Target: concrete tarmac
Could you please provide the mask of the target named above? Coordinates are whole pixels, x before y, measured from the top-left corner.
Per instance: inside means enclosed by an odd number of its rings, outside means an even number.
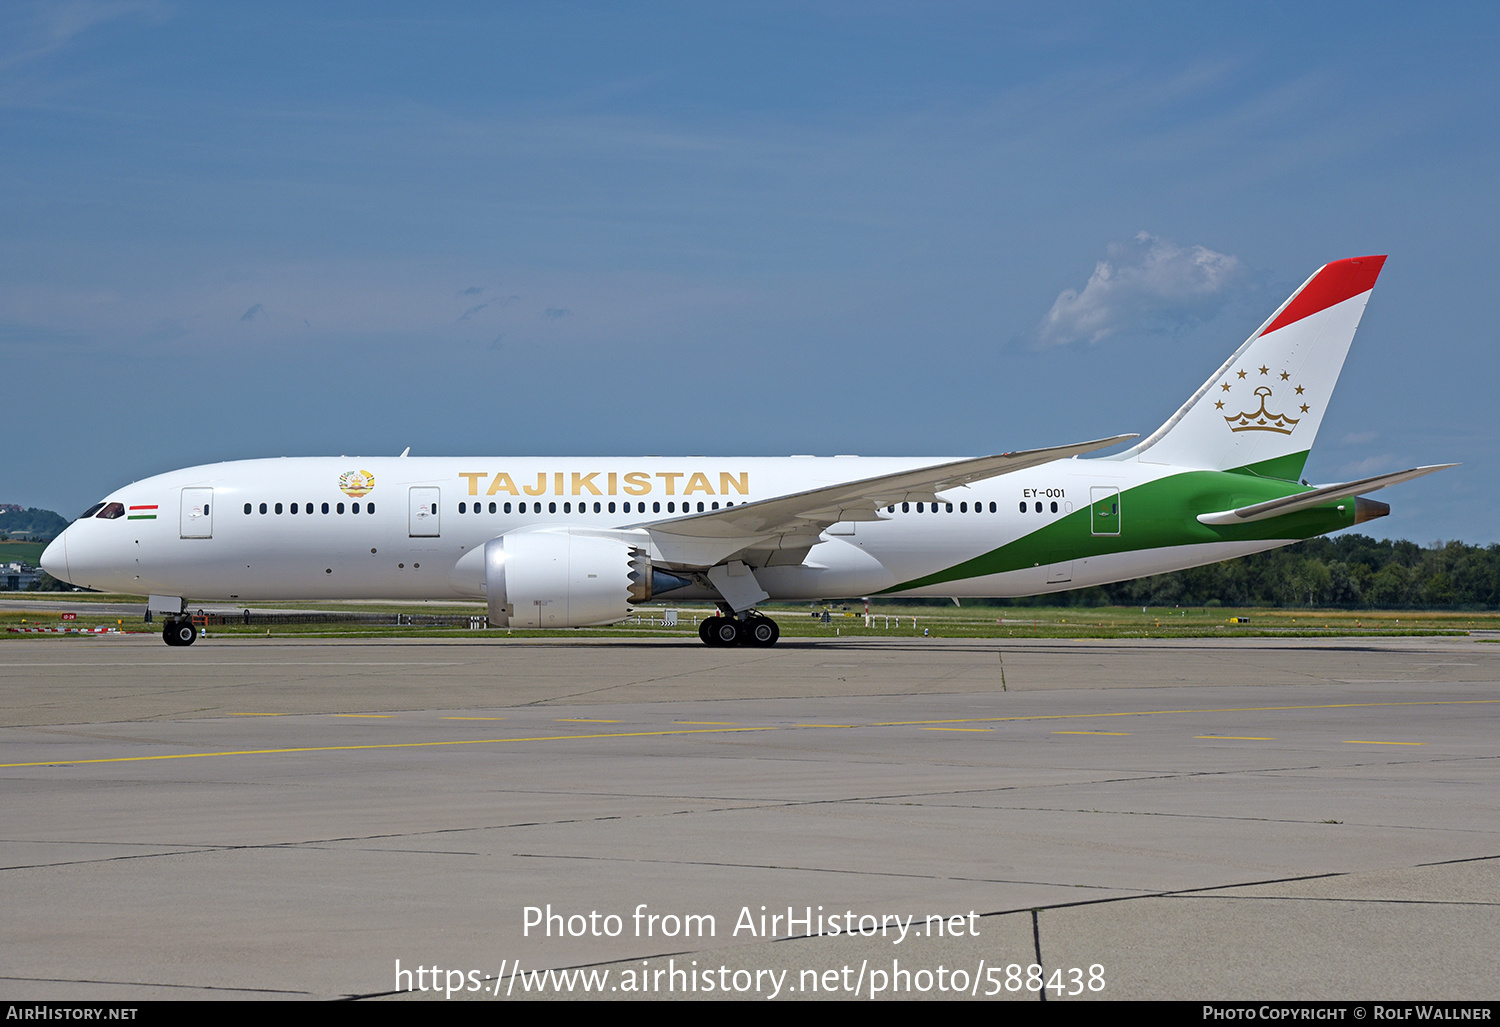
[[[788,640],[769,650],[719,650],[681,641],[476,639],[328,641],[209,637],[181,650],[148,636],[31,639],[0,645],[0,990],[7,999],[316,998],[495,998],[838,997],[1496,1000],[1500,936],[1500,647],[1472,638],[1076,641]]]

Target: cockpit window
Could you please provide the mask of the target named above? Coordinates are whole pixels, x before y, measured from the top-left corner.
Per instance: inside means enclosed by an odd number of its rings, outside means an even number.
[[[125,515],[125,509],[122,503],[114,502],[103,506],[95,516],[99,519],[115,519]]]
[[[101,510],[106,505],[102,502],[95,504],[86,510],[78,519],[85,519],[93,516]]]

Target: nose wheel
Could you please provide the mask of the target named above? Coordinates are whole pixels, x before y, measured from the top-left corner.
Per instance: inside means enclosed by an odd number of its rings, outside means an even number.
[[[728,647],[738,645],[768,647],[776,644],[780,634],[779,627],[775,621],[758,613],[751,613],[743,619],[724,616],[710,617],[701,622],[699,628],[700,637],[706,644],[716,647]]]
[[[198,636],[198,631],[195,625],[189,620],[168,620],[163,628],[163,641],[170,646],[188,646],[194,643]]]

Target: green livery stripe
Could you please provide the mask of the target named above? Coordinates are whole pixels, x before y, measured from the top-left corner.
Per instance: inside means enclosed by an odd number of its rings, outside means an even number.
[[[128,515],[127,520],[146,519],[156,519],[157,515],[151,514],[142,514],[138,515]]]
[[[1279,479],[1286,481],[1295,482],[1300,480],[1310,451],[1305,450],[1298,453],[1287,454],[1279,457],[1231,469],[1231,473],[1237,473]]]
[[[1120,491],[1118,502],[1113,498],[1082,508],[1001,547],[932,574],[906,581],[882,591],[891,593],[1077,559],[1144,550],[1205,543],[1309,538],[1354,525],[1355,504],[1351,499],[1331,500],[1323,506],[1240,525],[1205,525],[1195,520],[1198,514],[1227,510],[1310,491],[1287,481],[1234,472],[1189,471]],[[1090,529],[1097,518],[1100,525],[1119,524],[1119,535],[1095,535]],[[1108,479],[1100,477],[1099,485],[1108,485]]]

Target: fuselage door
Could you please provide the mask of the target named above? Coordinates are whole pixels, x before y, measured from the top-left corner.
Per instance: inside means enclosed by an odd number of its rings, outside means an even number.
[[[1097,536],[1119,536],[1121,531],[1120,489],[1113,486],[1094,486],[1090,488],[1091,498],[1091,511],[1090,516],[1091,534]]]
[[[440,487],[411,487],[409,495],[409,537],[440,537]]]
[[[212,514],[213,488],[193,487],[181,489],[180,524],[180,537],[185,539],[192,538],[212,538]]]

